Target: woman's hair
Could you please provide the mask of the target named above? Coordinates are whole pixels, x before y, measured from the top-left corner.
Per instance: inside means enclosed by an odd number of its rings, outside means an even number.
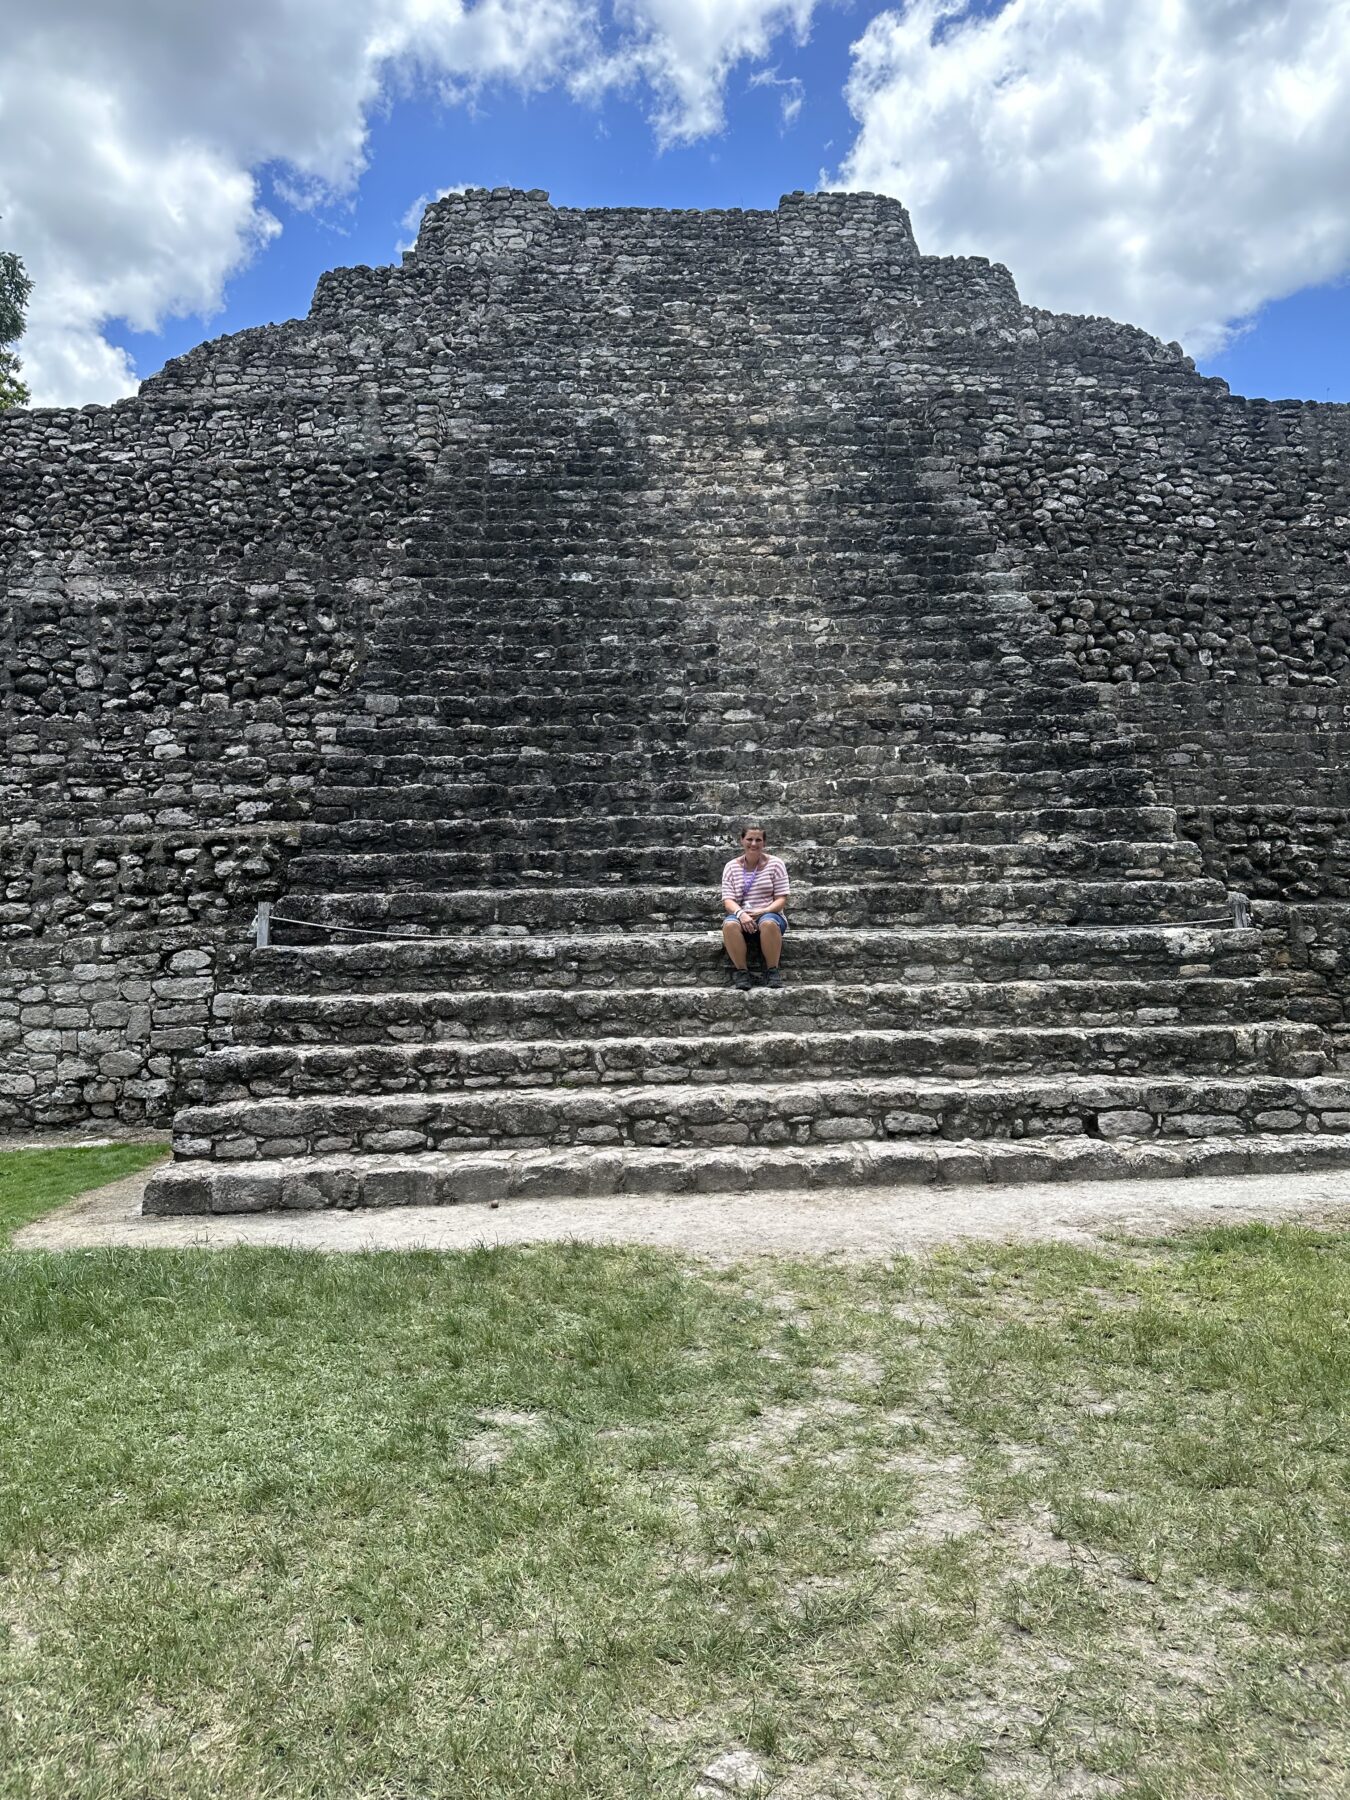
[[[767,843],[767,832],[762,823],[753,820],[744,823],[740,829],[739,838],[741,842],[750,831],[758,831],[764,836]]]

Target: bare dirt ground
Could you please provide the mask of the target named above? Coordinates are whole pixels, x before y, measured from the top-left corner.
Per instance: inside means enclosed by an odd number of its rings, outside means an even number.
[[[1350,1224],[1350,1171],[1304,1175],[937,1188],[824,1191],[816,1193],[619,1198],[507,1202],[494,1211],[482,1205],[181,1219],[141,1217],[140,1202],[150,1171],[144,1171],[77,1198],[14,1235],[17,1249],[221,1247],[238,1243],[291,1246],[326,1251],[439,1249],[563,1240],[646,1244],[725,1261],[757,1255],[837,1255],[863,1259],[923,1251],[957,1239],[1056,1239],[1088,1243],[1119,1233],[1150,1235],[1204,1225],[1254,1221]]]

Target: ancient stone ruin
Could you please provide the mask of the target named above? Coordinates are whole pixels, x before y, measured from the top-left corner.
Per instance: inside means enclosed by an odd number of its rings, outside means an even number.
[[[775,212],[565,211],[536,192],[473,192],[433,204],[404,264],[324,276],[308,318],[203,344],[117,405],[0,418],[0,554],[5,642],[0,1124],[173,1123],[176,1159],[150,1192],[155,1210],[303,1207],[536,1195],[1259,1169],[1350,1162],[1345,1005],[1350,837],[1342,756],[1350,675],[1350,407],[1245,401],[1139,330],[1026,308],[1003,267],[919,254],[903,207],[872,195],[789,195]],[[745,816],[763,820],[795,877],[784,992],[733,992],[718,941],[717,877]],[[273,906],[272,944],[253,942],[258,903]]]

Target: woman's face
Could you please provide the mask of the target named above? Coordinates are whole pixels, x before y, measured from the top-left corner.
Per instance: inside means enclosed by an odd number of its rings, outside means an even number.
[[[741,840],[743,854],[746,861],[752,865],[756,864],[762,859],[765,849],[765,835],[762,830],[752,829],[742,834]]]

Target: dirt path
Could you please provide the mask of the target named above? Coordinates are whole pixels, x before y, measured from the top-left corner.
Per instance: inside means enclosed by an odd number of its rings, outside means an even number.
[[[138,1210],[149,1170],[84,1195],[15,1234],[16,1249],[76,1249],[100,1246],[217,1247],[238,1243],[284,1245],[330,1251],[425,1248],[443,1249],[566,1239],[647,1244],[718,1258],[741,1258],[758,1254],[836,1254],[865,1258],[923,1250],[957,1238],[1059,1239],[1089,1243],[1109,1232],[1157,1233],[1199,1225],[1257,1220],[1350,1224],[1350,1171],[1306,1175],[932,1189],[879,1189],[780,1195],[613,1198],[508,1203],[497,1210],[474,1206],[173,1219],[143,1219]]]

